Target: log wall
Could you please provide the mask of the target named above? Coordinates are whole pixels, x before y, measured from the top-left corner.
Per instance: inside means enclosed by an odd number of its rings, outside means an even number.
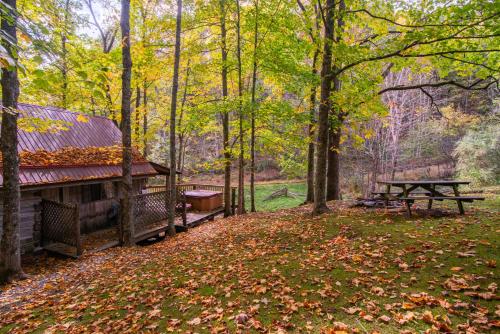
[[[87,233],[112,226],[113,221],[108,221],[108,214],[112,209],[113,205],[119,205],[117,199],[105,199],[103,200],[80,204],[80,219],[81,233]]]
[[[41,246],[41,198],[38,192],[31,191],[21,193],[20,212],[20,240],[22,253],[28,253]],[[0,241],[1,239],[2,229],[3,221],[2,223],[3,215],[3,202],[0,198]]]
[[[42,214],[41,215],[42,206],[41,202],[42,198],[55,201],[61,201],[61,195],[64,203],[80,203],[81,233],[87,233],[111,226],[115,221],[108,221],[108,215],[114,203],[119,203],[116,198],[118,194],[119,182],[104,182],[104,192],[106,199],[87,203],[81,203],[82,195],[81,186],[72,186],[60,187],[38,190],[21,191],[20,216],[20,239],[23,254],[32,252],[41,246]],[[146,178],[133,179],[133,191],[134,195],[140,194],[146,183]],[[2,233],[3,202],[0,195],[0,241]]]

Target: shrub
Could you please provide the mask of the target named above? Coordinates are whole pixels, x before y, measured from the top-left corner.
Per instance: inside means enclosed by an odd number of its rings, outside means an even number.
[[[458,143],[453,153],[457,161],[457,173],[458,177],[471,180],[476,185],[500,184],[500,119],[489,120],[480,126],[470,130],[466,134]]]

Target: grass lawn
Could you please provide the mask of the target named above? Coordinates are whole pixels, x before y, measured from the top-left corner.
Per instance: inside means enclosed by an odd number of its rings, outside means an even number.
[[[255,191],[255,195],[256,211],[273,211],[295,207],[301,205],[305,200],[307,190],[305,182],[303,183],[280,183],[256,184]],[[286,187],[291,192],[299,196],[291,197],[280,197],[270,200],[263,200],[276,191]],[[250,210],[250,190],[247,186],[245,197],[246,203],[246,208]]]
[[[42,257],[25,269],[32,275],[30,280],[6,287],[0,297],[0,332],[101,333],[113,332],[236,333],[424,333],[450,332],[477,333],[497,332],[500,323],[497,288],[499,280],[499,198],[496,194],[483,203],[468,205],[466,216],[451,215],[439,218],[419,217],[406,218],[403,214],[349,208],[342,203],[335,203],[334,213],[313,218],[308,214],[310,207],[305,206],[276,213],[258,213],[211,222],[169,239],[148,246],[112,249],[77,260],[67,260]]]

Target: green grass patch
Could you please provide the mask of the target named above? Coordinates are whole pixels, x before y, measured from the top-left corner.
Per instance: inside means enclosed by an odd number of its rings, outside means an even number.
[[[304,203],[306,197],[307,189],[305,182],[303,183],[283,183],[261,184],[256,184],[255,189],[255,200],[256,210],[259,211],[270,212],[282,209],[292,208]],[[293,197],[281,197],[265,201],[265,199],[274,192],[286,187],[291,192],[299,196]],[[250,208],[250,189],[247,187],[245,197],[247,210]]]

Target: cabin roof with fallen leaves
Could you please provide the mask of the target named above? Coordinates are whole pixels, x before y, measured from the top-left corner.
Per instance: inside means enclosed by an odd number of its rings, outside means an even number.
[[[29,104],[20,103],[18,107],[20,128],[18,132],[18,151],[22,153],[29,152],[33,155],[44,153],[59,152],[73,148],[78,151],[100,148],[115,148],[121,144],[121,131],[110,119],[99,116],[89,116],[54,107],[45,107]],[[52,184],[101,180],[121,177],[121,160],[116,163],[105,161],[95,163],[95,161],[75,161],[75,163],[58,164],[50,160],[44,165],[26,165],[21,161],[19,177],[21,186],[38,186]],[[158,174],[155,170],[138,152],[139,158],[133,160],[132,173],[133,177],[144,176],[153,176]],[[3,184],[3,178],[0,174],[0,185]]]

